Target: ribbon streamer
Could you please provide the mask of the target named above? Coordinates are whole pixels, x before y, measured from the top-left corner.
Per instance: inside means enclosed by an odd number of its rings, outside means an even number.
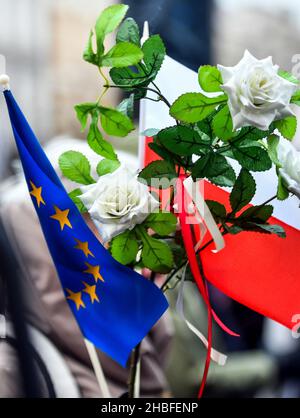
[[[184,268],[179,289],[178,296],[176,304],[176,310],[178,314],[181,318],[186,324],[189,329],[199,338],[208,350],[208,342],[204,335],[189,321],[186,318],[184,312],[184,288],[186,283],[185,280],[186,269],[188,265],[188,261]],[[210,356],[212,360],[218,364],[218,365],[223,366],[226,364],[227,356],[219,352],[212,347]]]
[[[177,192],[175,198],[175,203],[183,209],[178,214],[181,227],[183,240],[192,273],[198,288],[207,306],[208,318],[207,355],[202,380],[199,391],[198,398],[202,397],[208,374],[212,352],[212,318],[214,317],[218,324],[227,332],[231,335],[239,336],[230,330],[222,322],[213,311],[210,303],[208,290],[204,280],[203,273],[200,269],[196,256],[193,243],[193,237],[190,224],[187,221],[187,213],[185,208],[186,198],[193,200],[197,210],[202,217],[215,243],[215,248],[214,252],[220,251],[225,245],[224,240],[202,195],[199,188],[196,194],[194,192],[194,187],[199,187],[199,182],[193,182],[192,177],[186,178],[182,174],[177,181]],[[187,191],[187,195],[185,194],[185,190]],[[191,198],[195,196],[195,200]]]

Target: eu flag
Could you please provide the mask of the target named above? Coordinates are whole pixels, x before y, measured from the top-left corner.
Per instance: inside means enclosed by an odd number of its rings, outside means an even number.
[[[10,91],[6,89],[4,93],[16,142],[30,194],[37,213],[66,298],[84,336],[96,346],[124,366],[132,349],[142,340],[168,307],[166,299],[157,286],[137,273],[117,262],[96,238],[87,225],[67,193]],[[30,245],[30,236],[28,236],[28,245]]]

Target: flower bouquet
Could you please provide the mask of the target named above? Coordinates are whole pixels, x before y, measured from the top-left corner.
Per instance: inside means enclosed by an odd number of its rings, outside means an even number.
[[[156,274],[160,275],[159,287],[165,292],[189,275],[196,283],[209,311],[208,358],[200,393],[202,393],[210,359],[216,354],[211,345],[211,322],[214,315],[210,305],[201,253],[214,243],[218,252],[226,245],[226,235],[236,235],[246,231],[285,237],[285,228],[270,221],[273,212],[272,199],[286,200],[292,193],[300,196],[300,154],[291,143],[296,131],[297,120],[290,105],[300,105],[300,92],[297,78],[273,64],[271,57],[259,60],[246,51],[240,62],[233,67],[203,65],[199,69],[199,91],[185,93],[171,103],[164,94],[163,87],[156,84],[156,78],[167,54],[160,35],[153,35],[142,41],[137,23],[131,18],[125,18],[128,8],[125,4],[110,6],[102,12],[90,34],[83,56],[84,60],[94,66],[99,72],[100,81],[99,98],[74,106],[83,131],[87,129],[87,144],[99,157],[96,178],[92,176],[89,160],[82,154],[71,150],[60,155],[60,168],[65,177],[80,184],[69,195],[81,212],[89,214],[106,246],[117,261],[134,269],[150,269],[150,280],[156,282]],[[136,173],[121,163],[113,146],[104,136],[125,137],[135,128],[133,121],[134,102],[142,100],[163,102],[174,120],[173,125],[160,130],[150,126],[143,134],[154,139],[148,146],[158,158]],[[256,182],[252,173],[266,171],[274,168],[278,176],[277,193],[258,205],[250,205],[256,191]],[[205,200],[204,181],[229,189],[230,208],[217,200]],[[122,90],[126,97],[116,108],[104,107],[103,97],[112,87]],[[132,397],[138,357],[138,347],[132,355],[129,392]],[[106,36],[116,30],[116,44],[107,51],[104,45]],[[204,240],[205,230],[209,232],[209,239]]]

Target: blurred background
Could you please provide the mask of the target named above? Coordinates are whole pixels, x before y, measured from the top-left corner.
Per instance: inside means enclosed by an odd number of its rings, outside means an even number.
[[[23,110],[41,141],[46,144],[55,137],[62,136],[84,139],[72,108],[77,103],[95,100],[99,95],[101,84],[96,68],[83,61],[82,54],[90,30],[102,9],[117,1],[103,0],[59,0],[0,0],[0,53],[6,57],[7,72],[10,76],[12,89]],[[130,7],[128,15],[134,17],[142,27],[144,21],[148,19],[151,33],[159,33],[165,41],[169,55],[195,71],[202,64],[236,65],[246,48],[259,59],[272,54],[275,63],[285,70],[291,71],[296,62],[292,62],[291,58],[300,52],[300,4],[298,0],[180,0],[126,0]],[[238,341],[217,336],[219,347],[232,354],[225,368],[212,367],[206,396],[243,397],[263,396],[278,397],[300,397],[300,357],[298,340],[292,339],[290,332],[231,301],[213,290],[213,296],[224,309],[223,318],[229,320],[236,331],[243,331],[243,336]],[[194,396],[199,382],[199,365],[206,354],[199,342],[173,314],[173,323],[175,330],[171,352],[168,356],[167,377],[169,392],[177,396]],[[17,155],[2,96],[0,102],[0,179],[3,183],[14,174],[17,166],[14,162]],[[205,330],[205,315],[191,284],[188,294],[188,309],[190,317]],[[118,144],[136,156],[138,133]],[[109,91],[105,98],[108,104],[116,105],[120,99],[118,91]]]

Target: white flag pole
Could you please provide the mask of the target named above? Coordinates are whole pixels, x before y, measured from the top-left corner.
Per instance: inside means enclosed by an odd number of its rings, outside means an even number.
[[[143,99],[140,101],[139,116],[139,145],[138,149],[139,155],[138,154],[139,162],[139,167],[140,169],[144,168],[145,150],[145,136],[141,134],[143,133],[143,132],[146,128],[146,101],[147,100]],[[141,44],[143,44],[149,37],[149,25],[147,21],[145,21],[144,24],[143,30],[143,34],[141,40]]]
[[[95,347],[91,342],[86,339],[84,339],[85,344],[92,364],[96,377],[98,383],[101,391],[104,398],[111,398],[111,396],[107,383],[101,364],[100,360],[97,354],[97,352]]]

